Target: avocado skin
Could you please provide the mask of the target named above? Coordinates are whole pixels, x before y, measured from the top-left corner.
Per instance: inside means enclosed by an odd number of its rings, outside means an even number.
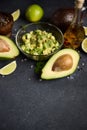
[[[58,9],[54,11],[49,20],[50,22],[60,28],[63,33],[67,30],[68,27],[71,23],[74,17],[75,13],[75,9],[73,8],[58,8]],[[81,18],[83,22],[84,20],[84,18],[87,17],[87,13],[85,9],[83,12],[82,10]]]
[[[54,24],[61,29],[63,33],[64,33],[70,24],[74,16],[74,11],[75,13],[74,8],[60,8],[58,9],[54,12],[50,18],[50,22],[53,24]]]
[[[14,24],[12,15],[9,13],[4,12],[0,12],[0,35],[4,35],[9,36],[11,33],[13,25]]]
[[[5,40],[8,44],[10,48],[10,51],[8,52],[0,52],[0,60],[6,60],[13,59],[19,55],[20,53],[17,47],[13,41],[9,38],[6,36],[0,35],[0,39],[1,39]]]
[[[47,80],[56,79],[65,77],[70,75],[74,73],[77,68],[80,58],[80,56],[78,52],[75,50],[66,48],[64,49],[63,49],[58,52],[51,57],[47,62],[42,70],[41,78]],[[56,71],[52,71],[52,67],[58,57],[62,56],[64,54],[68,54],[72,56],[73,60],[73,65],[71,69],[70,70],[55,72]]]

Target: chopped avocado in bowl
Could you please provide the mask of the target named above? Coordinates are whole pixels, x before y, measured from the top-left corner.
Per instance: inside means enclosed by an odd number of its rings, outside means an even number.
[[[24,26],[20,29],[19,30],[17,33],[16,38],[16,43],[20,51],[26,56],[31,59],[38,61],[46,60],[48,59],[54,54],[60,50],[63,44],[64,40],[63,35],[60,29],[53,25],[45,22],[37,22],[39,23],[34,23],[28,24]]]
[[[58,42],[52,34],[53,33],[49,33],[45,31],[42,31],[38,29],[39,30],[32,31],[29,33],[24,34],[22,38],[23,42],[23,44],[21,46],[22,50],[28,54],[37,55],[47,55],[51,53],[55,50],[58,49],[59,45],[59,43]]]

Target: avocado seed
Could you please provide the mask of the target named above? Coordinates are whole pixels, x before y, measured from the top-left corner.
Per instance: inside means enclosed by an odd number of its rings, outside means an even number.
[[[64,71],[68,70],[72,68],[73,62],[72,56],[68,54],[65,54],[61,56],[57,58],[57,59],[53,65],[52,70],[55,71]]]
[[[6,52],[10,51],[10,49],[8,43],[4,40],[0,38],[0,52]]]

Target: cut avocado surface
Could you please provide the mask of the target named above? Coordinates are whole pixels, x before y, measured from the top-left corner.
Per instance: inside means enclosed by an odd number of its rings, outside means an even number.
[[[5,36],[0,35],[0,42],[2,45],[1,46],[3,50],[1,50],[0,53],[0,59],[10,59],[14,58],[19,55],[19,51],[14,42],[9,38]],[[8,46],[8,48],[6,47],[4,46]],[[5,49],[3,49],[3,48],[4,48]],[[6,51],[6,49],[7,49],[7,50]]]
[[[79,62],[80,56],[76,50],[70,49],[66,48],[68,49],[63,49],[58,52],[51,57],[46,64],[42,70],[41,78],[44,79],[48,80],[49,79],[53,79],[60,78],[70,75],[75,71],[77,67]]]

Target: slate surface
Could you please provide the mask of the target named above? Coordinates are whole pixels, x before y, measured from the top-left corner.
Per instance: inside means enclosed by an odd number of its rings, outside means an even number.
[[[20,56],[16,58],[17,64],[18,65],[16,71],[12,74],[8,76],[0,76],[0,130],[87,130],[87,55],[81,51],[81,57],[78,68],[74,74],[69,77],[65,77],[65,78],[48,81],[42,80],[35,74],[34,70],[36,62],[33,61],[28,59],[21,54],[20,55]],[[15,40],[15,35],[17,31],[20,27],[21,26],[28,23],[25,19],[24,16],[24,12],[28,5],[35,3],[40,4],[44,9],[45,13],[43,21],[47,18],[50,17],[55,10],[61,7],[73,7],[74,3],[73,0],[52,0],[54,1],[46,0],[14,0],[16,1],[8,0],[10,1],[5,0],[1,0],[0,3],[0,11],[11,12],[19,8],[21,11],[21,16],[19,20],[14,23],[12,37],[13,35],[13,40]],[[12,61],[0,61],[0,67],[1,67],[10,62]],[[85,18],[84,24],[87,25],[87,18]]]

